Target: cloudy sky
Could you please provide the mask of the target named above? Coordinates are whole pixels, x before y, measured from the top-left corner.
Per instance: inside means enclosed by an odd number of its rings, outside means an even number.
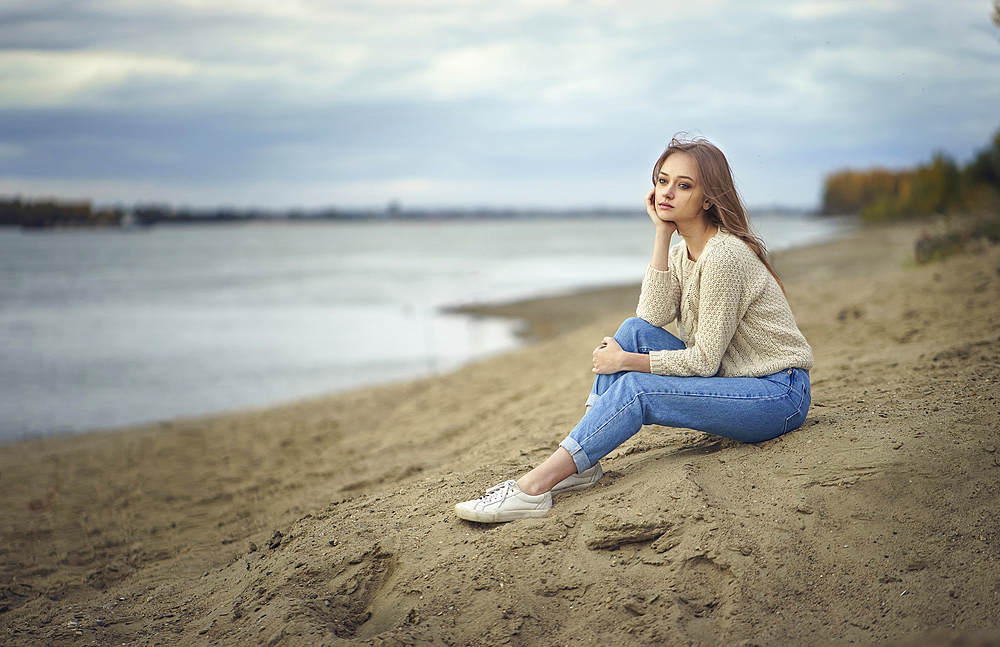
[[[364,0],[0,0],[0,195],[94,199],[98,203],[166,201],[176,206],[381,207],[396,200],[404,207],[616,207],[641,205],[653,161],[675,132],[686,131],[713,139],[728,155],[750,205],[818,205],[824,175],[841,167],[906,166],[924,161],[940,149],[963,163],[1000,128],[1000,31],[990,23],[990,0]]]

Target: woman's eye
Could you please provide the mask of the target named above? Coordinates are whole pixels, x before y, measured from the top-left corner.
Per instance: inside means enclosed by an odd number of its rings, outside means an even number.
[[[685,189],[689,189],[690,187],[690,185],[686,183],[681,183],[680,182],[679,187]]]
[[[659,184],[665,184],[668,182],[663,178],[659,178],[658,181]]]

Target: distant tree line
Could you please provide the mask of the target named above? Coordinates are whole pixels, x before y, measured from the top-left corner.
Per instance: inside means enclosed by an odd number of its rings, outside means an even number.
[[[635,217],[638,212],[634,209],[606,209],[600,208],[556,210],[532,209],[451,208],[443,209],[403,209],[393,202],[385,210],[369,209],[341,209],[329,208],[306,212],[301,210],[274,211],[227,208],[194,210],[173,208],[168,205],[138,205],[130,208],[120,207],[97,209],[89,202],[75,202],[52,199],[36,201],[0,198],[0,226],[18,226],[29,228],[110,227],[133,227],[160,224],[185,224],[283,219],[307,221],[330,220],[368,220],[391,219],[401,220],[508,219],[546,217]]]
[[[19,225],[28,227],[65,226],[111,226],[119,223],[121,216],[109,211],[94,212],[91,204],[87,202],[59,202],[52,200],[33,202],[23,202],[20,198],[0,200],[0,225]]]
[[[370,212],[345,212],[330,210],[307,215],[299,211],[275,212],[253,209],[220,208],[203,210],[175,209],[167,205],[155,204],[95,209],[89,201],[65,201],[56,199],[36,200],[26,200],[16,198],[0,198],[0,226],[19,226],[29,228],[94,227],[114,227],[147,226],[162,223],[187,223],[231,221],[245,221],[280,217],[293,219],[304,218],[357,218],[374,217]]]
[[[995,210],[1000,208],[1000,131],[997,131],[990,146],[979,151],[970,162],[961,167],[952,159],[941,153],[935,154],[930,162],[913,168],[896,171],[878,168],[863,171],[845,170],[830,175],[825,179],[822,213],[827,214],[860,214],[864,219],[873,221],[970,211]]]
[[[53,199],[31,201],[18,198],[0,200],[0,225],[34,228],[78,227],[117,227],[133,225],[147,225],[159,222],[180,221],[206,218],[202,215],[174,211],[168,207],[156,206],[138,206],[134,208],[126,208],[120,207],[95,209],[91,203],[86,201],[64,201]],[[214,217],[226,217],[226,214],[214,214]],[[228,214],[233,218],[237,214]]]

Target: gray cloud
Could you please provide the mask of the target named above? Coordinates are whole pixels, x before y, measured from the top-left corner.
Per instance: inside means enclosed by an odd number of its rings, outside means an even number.
[[[690,129],[717,141],[729,155],[750,203],[815,204],[824,173],[845,166],[917,164],[937,149],[965,159],[1000,126],[1000,43],[984,3],[975,0],[735,2],[677,3],[384,1],[319,3],[119,1],[5,3],[0,18],[0,193],[72,193],[106,201],[146,198],[179,203],[289,205],[381,205],[391,198],[413,205],[632,205],[647,183],[648,165],[675,131]]]

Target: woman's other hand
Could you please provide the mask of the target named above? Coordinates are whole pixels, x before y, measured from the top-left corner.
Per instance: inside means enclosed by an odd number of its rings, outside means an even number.
[[[593,372],[599,374],[613,374],[626,369],[624,364],[627,354],[613,337],[605,337],[602,341],[601,345],[596,348],[593,353]]]

